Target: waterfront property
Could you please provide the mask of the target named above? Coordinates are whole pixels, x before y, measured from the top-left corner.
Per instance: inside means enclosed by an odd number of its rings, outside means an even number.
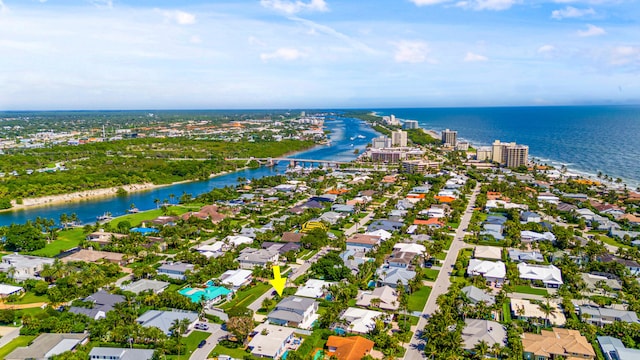
[[[2,261],[0,263],[0,272],[8,273],[11,278],[21,281],[21,280],[34,279],[38,277],[39,273],[44,267],[46,265],[51,265],[54,263],[54,259],[19,254],[15,253],[16,254],[9,254],[2,257]]]

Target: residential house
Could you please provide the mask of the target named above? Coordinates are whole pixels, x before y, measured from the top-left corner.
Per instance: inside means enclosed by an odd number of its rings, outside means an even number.
[[[586,286],[586,290],[591,293],[605,294],[603,288],[605,285],[613,291],[620,291],[622,288],[621,282],[616,278],[612,275],[605,276],[606,274],[581,273],[581,277],[584,282]]]
[[[538,233],[538,232],[523,230],[525,231],[521,231],[520,236],[522,244],[523,243],[530,243],[536,241],[552,241],[552,242],[556,240],[556,238],[554,234],[550,232]]]
[[[357,299],[356,305],[363,307],[376,307],[384,310],[395,311],[399,308],[398,295],[396,290],[388,286],[385,286],[376,288],[372,291],[359,291]]]
[[[196,267],[192,264],[177,262],[176,263],[170,262],[171,263],[166,263],[157,268],[157,275],[165,275],[173,279],[181,280],[185,280],[187,271],[191,272]]]
[[[542,221],[542,217],[538,214],[534,212],[526,211],[525,211],[520,214],[520,221],[523,223],[539,223]]]
[[[366,252],[363,248],[349,248],[340,254],[340,256],[343,261],[345,266],[350,269],[351,273],[355,276],[359,271],[359,265],[371,259],[365,256]]]
[[[156,327],[169,336],[171,335],[171,329],[176,321],[188,320],[189,324],[186,331],[191,331],[199,319],[198,313],[194,312],[179,310],[159,311],[161,310],[149,310],[135,320],[135,321],[144,327]]]
[[[529,300],[512,298],[510,301],[511,313],[514,318],[528,321],[531,319],[547,319],[547,314],[541,309],[540,305],[531,303]],[[564,326],[566,322],[566,319],[563,312],[555,302],[549,302],[549,304],[551,311],[548,316],[548,320],[551,325],[558,326]]]
[[[399,267],[385,267],[383,266],[376,271],[376,275],[378,276],[378,286],[388,286],[395,289],[399,281],[406,289],[408,287],[408,283],[416,276],[416,272]]]
[[[398,243],[393,246],[394,251],[407,252],[409,253],[420,254],[420,255],[426,253],[426,249],[424,245],[415,243]]]
[[[379,230],[384,230],[391,233],[400,230],[404,225],[404,223],[400,221],[394,221],[383,219],[378,219],[371,222],[371,223],[367,228],[367,232],[371,233]]]
[[[279,256],[279,252],[272,250],[259,249],[251,248],[244,248],[236,259],[240,265],[240,269],[252,269],[257,266],[264,267],[269,263],[273,264],[277,263]]]
[[[375,320],[378,318],[385,318],[384,313],[376,311],[352,307],[349,307],[341,314],[340,318],[344,324],[344,328],[341,327],[343,331],[352,333],[365,334],[369,333],[375,326]]]
[[[94,303],[91,308],[73,306],[69,308],[69,312],[77,314],[83,314],[95,320],[106,317],[106,315],[109,311],[113,310],[115,305],[126,301],[125,296],[111,294],[103,290],[101,290],[83,299],[86,302]]]
[[[197,247],[194,250],[198,252],[208,258],[216,258],[224,255],[224,251],[231,247],[221,241],[217,241],[211,244],[204,244]]]
[[[612,229],[609,231],[609,235],[611,236],[619,239],[623,239],[628,236],[630,239],[639,238],[640,238],[640,231],[627,231],[616,229]]]
[[[422,261],[422,254],[419,254],[411,252],[407,252],[398,250],[394,250],[386,259],[385,262],[389,267],[394,268],[402,268],[406,269],[413,268],[412,263],[417,257],[420,264]]]
[[[598,336],[597,339],[605,359],[606,360],[635,360],[640,359],[640,349],[626,348],[622,341],[616,338],[611,337],[607,336]]]
[[[373,341],[360,336],[343,337],[339,336],[335,336],[331,335],[326,342],[327,351],[327,355],[338,360],[359,360],[363,358],[367,355],[369,355],[375,344]]]
[[[36,339],[32,341],[30,345],[26,347],[18,347],[3,358],[6,360],[41,360],[48,359],[65,352],[74,350],[78,346],[88,343],[89,333],[45,333],[39,335]]]
[[[0,284],[0,298],[5,298],[8,296],[14,295],[18,295],[24,292],[25,291],[23,287],[10,285],[6,284]]]
[[[598,326],[603,326],[609,324],[611,324],[616,321],[639,324],[640,322],[635,312],[623,310],[604,308],[589,306],[579,306],[579,312],[582,320],[588,323]]]
[[[333,283],[322,280],[314,279],[309,279],[303,287],[298,288],[294,296],[300,296],[310,298],[317,298],[315,299],[324,298],[327,294],[327,290]]]
[[[369,235],[381,237],[380,238],[381,241],[385,241],[389,240],[392,236],[392,233],[386,230],[382,229],[380,229],[370,232],[366,232],[365,235]]]
[[[100,347],[93,347],[89,354],[89,360],[152,360],[155,350],[153,349],[142,349],[122,348]]]
[[[425,226],[429,228],[435,229],[439,229],[444,227],[447,225],[441,221],[437,218],[431,218],[427,220],[417,219],[414,220],[413,225],[421,226]]]
[[[368,251],[376,247],[380,244],[381,240],[379,236],[368,235],[362,234],[355,234],[346,240],[347,249],[351,249],[356,250],[360,249],[364,251]]]
[[[497,286],[501,286],[504,282],[506,275],[506,268],[505,264],[501,261],[494,262],[475,259],[470,259],[467,271],[468,276],[483,276],[487,282],[493,283]]]
[[[552,330],[541,330],[541,334],[527,333],[522,334],[522,341],[524,356],[524,360],[548,360],[555,359],[561,356],[567,359],[595,359],[595,351],[587,339],[577,330],[573,330],[557,328],[552,328]]]
[[[254,240],[250,237],[241,235],[230,235],[230,236],[225,237],[224,242],[229,244],[233,246],[233,247],[237,247],[243,244],[252,244]]]
[[[474,258],[478,259],[497,260],[502,260],[502,248],[493,246],[475,246],[473,254]]]
[[[103,251],[90,250],[86,249],[83,249],[79,251],[71,254],[61,259],[65,263],[76,261],[91,262],[97,262],[104,261],[122,266],[123,266],[133,261],[133,258],[127,258],[125,254]]]
[[[323,221],[333,225],[337,224],[340,220],[344,218],[344,217],[345,216],[338,212],[332,211],[330,211],[323,213],[319,218],[320,221]]]
[[[267,323],[262,323],[256,327],[252,333],[252,337],[246,349],[255,357],[262,358],[279,359],[287,351],[287,347],[294,337],[294,330],[290,328],[274,325]]]
[[[312,324],[317,318],[318,302],[308,298],[294,296],[290,296],[280,301],[272,312],[270,312],[267,318],[269,322],[277,325],[297,327],[305,329],[311,328]]]
[[[127,235],[108,232],[103,231],[105,230],[100,229],[99,231],[91,233],[86,235],[85,239],[90,242],[96,244],[100,246],[104,246],[110,244],[113,238],[117,239],[127,237]]]
[[[467,318],[465,321],[465,326],[461,333],[463,343],[462,348],[468,351],[472,351],[477,344],[483,341],[488,345],[488,348],[492,348],[496,344],[502,347],[507,346],[507,333],[505,327],[498,323],[493,321],[474,319]]]
[[[551,193],[545,192],[547,193],[540,193],[537,198],[539,202],[545,202],[553,204],[558,204],[559,202],[559,197]]]
[[[252,271],[248,270],[240,269],[234,270],[228,270],[223,273],[218,279],[221,284],[228,286],[234,290],[237,290],[242,287],[250,284],[253,278]]]
[[[54,263],[54,259],[25,255],[15,253],[13,254],[8,254],[2,257],[0,264],[0,272],[4,272],[9,274],[9,277],[19,281],[29,279],[35,279],[39,277],[39,272],[47,265],[51,265]]]
[[[515,262],[544,262],[544,256],[538,251],[524,251],[517,249],[508,249],[508,255],[511,260]]]
[[[278,252],[281,256],[291,251],[296,252],[301,248],[301,245],[297,243],[285,243],[267,242],[263,242],[261,246],[264,250],[265,249]]]
[[[636,276],[640,276],[640,264],[633,260],[627,259],[623,259],[607,253],[597,258],[597,260],[605,263],[612,262],[616,262],[623,265],[630,271],[632,275]]]
[[[461,289],[462,293],[466,296],[470,303],[474,305],[480,302],[484,302],[486,305],[491,306],[495,303],[495,297],[487,292],[472,285],[465,287]]]
[[[282,242],[295,243],[300,243],[302,238],[305,234],[298,232],[284,232],[282,235],[281,240]]]
[[[504,225],[507,220],[504,216],[499,216],[489,215],[483,224],[483,230],[479,233],[482,235],[488,235],[492,236],[495,240],[503,240],[504,238],[503,234],[504,230]]]
[[[135,293],[137,295],[141,293],[146,291],[150,291],[155,294],[161,293],[168,287],[170,283],[162,281],[146,279],[140,279],[130,284],[121,286],[121,290],[128,291]]]
[[[559,288],[563,283],[560,269],[553,265],[532,265],[522,262],[517,265],[520,278],[532,281],[539,281],[543,283],[546,288]]]
[[[334,212],[339,213],[346,213],[351,214],[355,212],[355,206],[353,205],[339,204],[335,204],[331,206],[331,210]]]

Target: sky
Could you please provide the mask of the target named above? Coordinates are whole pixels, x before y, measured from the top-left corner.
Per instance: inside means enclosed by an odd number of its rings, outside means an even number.
[[[146,109],[345,108],[607,104],[640,104],[640,0],[211,0],[0,0],[0,110]]]

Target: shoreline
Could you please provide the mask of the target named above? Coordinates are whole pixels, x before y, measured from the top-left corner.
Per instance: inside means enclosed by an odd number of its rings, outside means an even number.
[[[102,188],[82,191],[64,194],[51,195],[33,198],[23,198],[23,204],[17,204],[12,199],[12,208],[0,210],[0,212],[8,212],[40,207],[65,203],[71,203],[106,197],[113,197],[117,196],[117,191],[121,188],[130,193],[141,192],[148,191],[164,187],[199,181],[201,180],[184,180],[166,184],[155,184],[151,183],[133,184],[107,188]],[[223,171],[209,175],[209,179],[248,169],[246,166],[232,171]]]

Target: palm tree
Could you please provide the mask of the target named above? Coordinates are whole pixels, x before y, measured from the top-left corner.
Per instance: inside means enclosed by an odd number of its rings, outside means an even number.
[[[175,201],[176,195],[172,193],[171,192],[168,196],[172,203],[173,201],[174,199]]]
[[[155,206],[156,204],[156,209],[159,208],[159,205],[161,201],[159,200],[161,199],[155,198],[154,201]]]
[[[487,342],[483,340],[479,341],[474,347],[475,356],[474,357],[478,359],[483,359],[489,350],[489,347]]]

